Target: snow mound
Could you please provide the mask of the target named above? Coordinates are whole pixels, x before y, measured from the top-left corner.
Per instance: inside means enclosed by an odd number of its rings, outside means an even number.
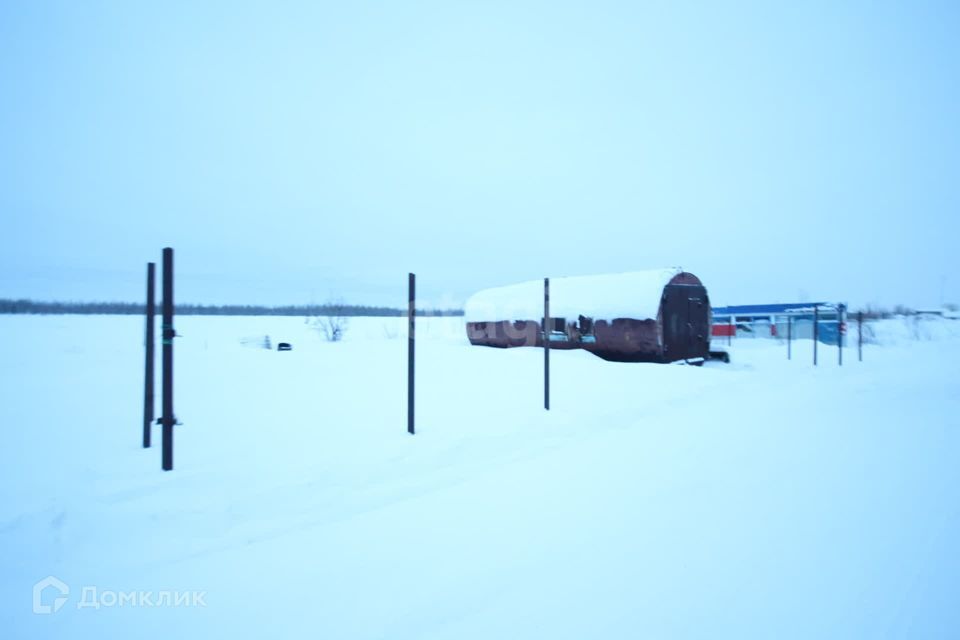
[[[680,268],[673,267],[616,274],[551,278],[550,283],[550,316],[574,319],[581,315],[597,319],[633,318],[640,319],[656,318],[663,289],[673,277],[682,272]],[[543,315],[543,280],[535,280],[508,286],[483,290],[471,297],[465,305],[465,321],[470,322],[489,322],[505,320],[539,320]]]
[[[864,342],[888,346],[893,346],[907,344],[918,341],[940,341],[960,338],[960,322],[939,317],[928,317],[917,315],[891,318],[864,323]],[[854,341],[856,340],[856,322],[855,318],[847,318]]]

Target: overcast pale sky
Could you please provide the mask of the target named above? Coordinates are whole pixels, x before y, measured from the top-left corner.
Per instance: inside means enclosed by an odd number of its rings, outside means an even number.
[[[479,288],[554,275],[592,274],[677,265],[702,276],[716,305],[819,299],[924,306],[960,300],[956,257],[960,187],[960,4],[953,2],[785,2],[731,3],[551,2],[60,2],[4,0],[0,5],[0,155],[0,297],[99,300],[141,300],[145,265],[167,245],[177,248],[178,299],[185,302],[304,303],[339,296],[361,303],[404,305],[407,270],[417,271],[424,299],[453,306]]]

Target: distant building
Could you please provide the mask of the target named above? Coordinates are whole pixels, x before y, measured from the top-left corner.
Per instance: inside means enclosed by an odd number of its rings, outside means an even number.
[[[943,307],[944,308],[916,309],[915,314],[921,316],[936,317],[940,317],[948,319],[960,319],[960,312],[949,308]]]
[[[805,303],[784,303],[714,307],[713,312],[713,324],[711,332],[714,338],[730,336],[741,338],[746,337],[787,337],[788,326],[793,339],[813,339],[815,310],[818,321],[817,333],[820,342],[834,345],[838,344],[839,337],[846,334],[846,305],[823,302],[807,302]]]

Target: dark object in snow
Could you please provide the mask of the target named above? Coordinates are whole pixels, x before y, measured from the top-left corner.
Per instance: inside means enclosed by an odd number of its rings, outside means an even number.
[[[711,350],[709,353],[709,359],[714,360],[718,360],[724,363],[730,363],[730,356],[728,351],[720,349],[718,350]]]
[[[277,346],[277,350],[280,351],[290,351],[292,350],[292,346],[290,343],[284,342],[280,342]]]
[[[706,289],[696,275],[677,269],[667,269],[648,272],[593,277],[557,279],[556,291],[551,291],[550,308],[559,307],[548,319],[550,325],[544,333],[542,315],[527,305],[527,299],[534,299],[533,286],[527,283],[479,293],[467,303],[467,333],[470,344],[503,348],[521,346],[543,346],[546,334],[550,349],[585,349],[606,360],[629,362],[657,362],[662,363],[709,358],[710,351],[711,307]]]

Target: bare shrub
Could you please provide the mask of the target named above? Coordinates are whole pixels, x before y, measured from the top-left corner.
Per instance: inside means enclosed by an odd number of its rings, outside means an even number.
[[[341,340],[348,327],[349,319],[345,314],[346,306],[342,299],[337,299],[324,304],[325,315],[318,315],[309,320],[309,324],[316,330],[321,333],[328,342],[336,342]]]
[[[397,322],[388,322],[383,325],[383,333],[385,338],[391,340],[396,339],[399,335],[399,328]]]

